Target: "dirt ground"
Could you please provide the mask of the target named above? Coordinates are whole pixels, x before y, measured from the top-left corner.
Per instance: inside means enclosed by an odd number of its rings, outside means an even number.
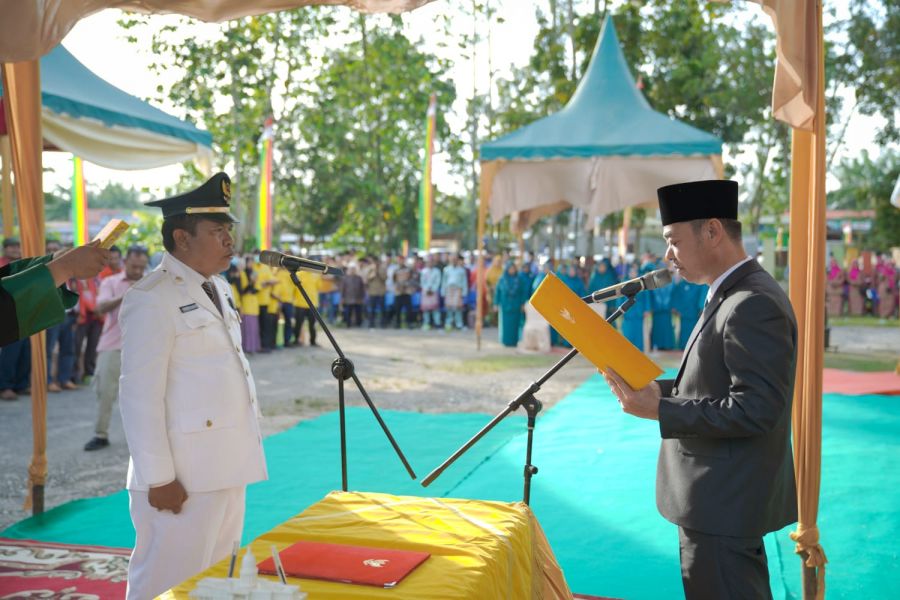
[[[475,412],[496,415],[565,354],[557,352],[547,355],[525,354],[496,343],[497,329],[485,329],[481,350],[477,350],[474,332],[338,329],[334,333],[346,356],[354,363],[358,377],[378,409],[425,412]],[[92,437],[96,411],[96,398],[90,386],[74,391],[48,395],[47,432],[48,477],[45,489],[47,509],[71,500],[108,494],[123,488],[127,466],[128,454],[118,413],[113,416],[110,434],[111,446],[95,452],[83,452],[83,445]],[[250,358],[263,413],[262,428],[267,436],[337,408],[337,382],[329,372],[335,353],[320,331],[318,346],[284,349]],[[31,406],[28,396],[12,402],[0,402],[0,438],[2,473],[0,480],[0,529],[30,515],[22,510],[32,446]],[[545,384],[538,395],[547,410],[596,371],[579,355]],[[345,387],[347,406],[365,406],[365,402],[351,380]],[[678,359],[670,355],[657,360],[666,367]]]

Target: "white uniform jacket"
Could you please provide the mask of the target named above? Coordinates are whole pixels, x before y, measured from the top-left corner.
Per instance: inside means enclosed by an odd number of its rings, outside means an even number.
[[[119,398],[125,432],[131,456],[127,480],[128,490],[143,490],[178,479],[188,492],[211,492],[267,479],[267,474],[258,419],[258,400],[249,364],[241,348],[240,319],[226,281],[217,275],[212,278],[222,305],[224,318],[201,287],[204,277],[167,253],[158,268],[130,288],[121,304],[120,321],[123,342]]]

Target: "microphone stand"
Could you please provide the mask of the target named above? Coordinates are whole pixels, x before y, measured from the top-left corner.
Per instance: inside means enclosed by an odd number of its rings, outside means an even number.
[[[356,375],[353,363],[345,356],[336,340],[333,336],[317,308],[310,298],[297,277],[296,270],[291,270],[290,275],[292,281],[305,299],[315,318],[328,338],[338,356],[331,365],[331,374],[338,380],[338,389],[342,485],[342,491],[348,491],[346,443],[344,380],[352,379],[371,410],[404,466],[412,479],[416,480],[416,475],[389,430],[361,382]]]
[[[573,348],[569,352],[537,380],[521,393],[500,413],[495,417],[452,455],[423,479],[421,483],[424,488],[437,478],[440,474],[509,414],[521,407],[525,408],[527,415],[527,436],[526,453],[524,469],[524,483],[523,500],[525,504],[530,504],[531,478],[538,473],[538,468],[531,463],[532,457],[533,437],[537,415],[542,409],[542,404],[535,396],[543,384],[579,353],[577,349]],[[607,323],[612,323],[620,317],[634,305],[636,296],[640,289],[630,293],[624,293],[627,300],[621,305],[606,319]],[[591,303],[591,296],[583,298],[586,302]]]

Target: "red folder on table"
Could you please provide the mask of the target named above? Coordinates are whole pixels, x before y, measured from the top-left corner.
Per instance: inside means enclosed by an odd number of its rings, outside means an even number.
[[[388,588],[393,587],[429,557],[429,553],[414,551],[306,541],[300,541],[281,551],[279,555],[286,575],[290,577],[325,580],[345,583],[369,585]],[[257,565],[259,572],[265,574],[277,574],[273,558],[268,558]]]

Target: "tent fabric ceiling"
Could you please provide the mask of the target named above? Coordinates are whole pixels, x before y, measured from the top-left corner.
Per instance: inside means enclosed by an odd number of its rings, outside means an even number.
[[[79,19],[107,8],[117,8],[128,11],[151,13],[173,13],[185,15],[209,22],[215,22],[312,5],[346,5],[363,12],[400,12],[416,8],[434,0],[0,0],[0,62],[19,62],[38,58],[58,45]]]
[[[196,159],[202,168],[211,162],[211,135],[189,123],[180,120],[113,86],[90,71],[63,47],[59,46],[40,59],[43,134],[48,146],[75,154],[91,162],[108,168],[123,169],[145,169]]]
[[[631,206],[656,202],[656,190],[661,186],[676,182],[718,178],[718,174],[714,164],[708,157],[652,157],[640,159],[625,157],[594,157],[594,158],[539,161],[510,161],[498,170],[492,181],[490,212],[495,223],[507,215],[513,215],[512,228],[517,233],[527,230],[541,217],[572,207],[582,209],[588,217],[584,227],[591,228],[595,219]]]

